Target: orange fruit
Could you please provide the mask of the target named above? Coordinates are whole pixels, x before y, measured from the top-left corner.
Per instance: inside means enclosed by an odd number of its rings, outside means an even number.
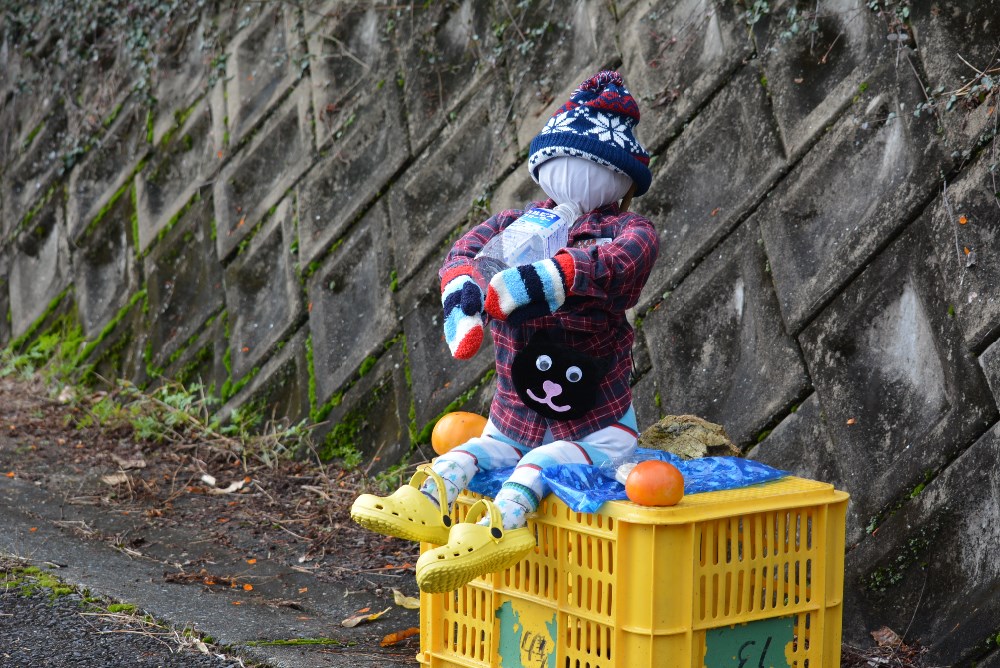
[[[635,503],[647,506],[672,506],[677,504],[684,495],[684,483],[683,476],[677,468],[668,462],[657,460],[647,460],[638,463],[631,471],[626,479],[625,487],[628,498]]]
[[[458,411],[445,414],[436,424],[432,432],[431,439],[432,447],[437,454],[441,455],[455,447],[463,444],[472,438],[481,436],[488,419],[480,415],[469,412]]]

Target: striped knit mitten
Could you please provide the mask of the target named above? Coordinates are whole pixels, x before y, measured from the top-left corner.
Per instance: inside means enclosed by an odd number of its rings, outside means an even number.
[[[564,303],[573,283],[575,273],[573,257],[568,253],[560,252],[553,257],[526,265],[510,268],[497,273],[490,282],[485,303],[486,312],[493,318],[516,325],[530,319],[552,314]]]
[[[484,296],[482,290],[471,275],[471,269],[464,267],[458,267],[446,272],[441,283],[445,338],[453,357],[464,360],[473,357],[481,345],[484,334],[485,315],[483,310]]]

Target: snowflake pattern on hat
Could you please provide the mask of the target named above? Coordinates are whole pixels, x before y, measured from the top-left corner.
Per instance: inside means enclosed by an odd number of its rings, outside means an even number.
[[[618,117],[614,117],[599,113],[596,113],[589,121],[595,126],[588,131],[589,134],[596,134],[599,140],[606,142],[612,141],[620,147],[628,147],[630,152],[634,152],[636,148],[636,143],[630,137],[630,128]]]
[[[645,193],[651,181],[651,174],[648,168],[650,155],[634,137],[634,128],[640,119],[638,105],[625,86],[619,73],[605,70],[585,81],[576,89],[567,102],[558,109],[530,144],[528,164],[529,170],[536,183],[538,167],[548,159],[563,156],[583,157],[628,175],[636,185],[636,196]]]
[[[562,115],[556,115],[552,116],[543,128],[540,134],[546,134],[556,132],[560,132],[577,133],[573,126],[576,119],[568,114]]]

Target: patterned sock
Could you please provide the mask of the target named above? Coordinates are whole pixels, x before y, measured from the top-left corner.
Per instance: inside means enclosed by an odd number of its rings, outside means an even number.
[[[450,508],[461,491],[467,487],[469,482],[476,472],[474,460],[468,456],[472,468],[465,466],[451,458],[439,457],[432,465],[432,469],[443,479],[447,496],[447,504]],[[437,505],[437,487],[432,479],[428,478],[421,486],[421,491]]]
[[[510,530],[527,526],[527,514],[536,511],[539,505],[539,500],[531,489],[518,483],[505,482],[500,491],[496,496],[494,501],[502,517],[504,530]]]

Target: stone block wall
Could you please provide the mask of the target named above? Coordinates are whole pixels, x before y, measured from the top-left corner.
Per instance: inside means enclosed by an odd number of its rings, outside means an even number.
[[[78,325],[87,342],[80,361],[102,374],[154,385],[161,377],[202,383],[221,400],[222,416],[251,403],[287,419],[318,421],[319,454],[361,463],[372,472],[422,457],[436,417],[458,407],[485,412],[493,389],[491,346],[464,364],[451,359],[442,340],[437,269],[452,240],[488,214],[540,197],[523,164],[533,135],[580,81],[602,68],[620,68],[644,113],[637,134],[654,155],[652,188],[633,205],[660,230],[661,255],[636,311],[635,402],[642,427],[666,414],[695,413],[722,424],[747,455],[850,491],[844,639],[863,644],[869,631],[885,624],[927,645],[938,663],[997,662],[1000,533],[998,402],[1000,395],[1000,150],[997,146],[1000,0],[775,0],[658,0],[484,3],[464,0],[426,2],[157,0],[58,2],[4,4],[0,43],[0,305],[0,343],[20,351],[55,326]]]

